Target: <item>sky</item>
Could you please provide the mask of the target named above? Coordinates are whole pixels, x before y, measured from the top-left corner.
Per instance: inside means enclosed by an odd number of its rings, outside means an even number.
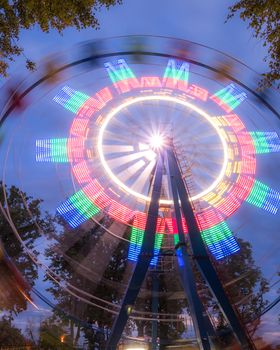
[[[39,62],[43,60],[49,55],[59,51],[76,49],[75,45],[82,41],[93,39],[127,35],[148,35],[174,37],[196,42],[224,52],[243,62],[260,73],[266,71],[266,65],[263,60],[266,54],[261,41],[253,37],[253,31],[237,16],[225,23],[228,12],[228,7],[233,4],[234,0],[146,0],[123,0],[123,4],[115,6],[108,10],[104,9],[97,13],[100,24],[100,30],[86,29],[79,32],[74,29],[66,29],[62,36],[53,31],[49,33],[42,33],[38,27],[21,33],[19,43],[25,50],[25,54],[29,59]],[[11,76],[24,72],[24,59],[17,59],[10,67]],[[25,71],[24,75],[29,73]]]
[[[20,43],[25,49],[25,53],[28,58],[35,60],[41,60],[50,53],[70,48],[75,44],[85,40],[126,35],[150,35],[174,37],[196,42],[222,51],[242,61],[258,71],[265,69],[263,58],[266,53],[260,41],[254,38],[252,30],[247,28],[247,24],[241,21],[238,16],[225,23],[228,12],[228,8],[235,0],[213,0],[209,1],[203,0],[174,0],[170,1],[164,0],[124,0],[122,5],[117,5],[108,10],[104,9],[97,13],[100,24],[100,30],[85,29],[79,32],[74,29],[66,29],[62,36],[52,31],[48,34],[42,32],[37,28],[23,32],[20,37]],[[13,66],[18,67],[17,62]]]

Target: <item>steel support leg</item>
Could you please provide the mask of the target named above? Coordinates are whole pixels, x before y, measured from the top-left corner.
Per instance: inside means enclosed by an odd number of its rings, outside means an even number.
[[[179,202],[177,186],[172,162],[170,162],[168,158],[169,173],[176,219],[178,229],[179,245],[176,252],[181,280],[188,302],[199,347],[202,350],[210,350],[211,348],[209,340],[209,333],[213,334],[213,328],[207,330],[207,326],[209,327],[211,324],[210,320],[206,321],[207,316],[204,310],[204,308],[199,298],[197,293],[195,280],[190,261],[186,246],[185,233],[184,235],[182,224],[182,217]]]
[[[241,323],[232,306],[226,294],[208,255],[203,241],[200,232],[186,188],[183,180],[181,174],[172,146],[169,146],[167,150],[169,161],[174,171],[174,180],[177,186],[179,196],[181,203],[181,207],[188,226],[189,233],[189,237],[194,258],[199,269],[206,281],[213,295],[217,300],[219,306],[225,317],[228,321],[235,335],[243,349],[254,349],[254,346],[244,327]]]
[[[159,153],[155,173],[153,186],[150,205],[149,207],[143,241],[142,247],[130,281],[123,299],[119,313],[116,317],[112,329],[109,340],[106,347],[106,350],[115,350],[121,337],[129,316],[128,309],[133,306],[137,297],[142,284],[144,280],[151,261],[153,256],[155,237],[159,206],[159,201],[161,192],[162,180],[162,168],[163,164],[161,155]]]

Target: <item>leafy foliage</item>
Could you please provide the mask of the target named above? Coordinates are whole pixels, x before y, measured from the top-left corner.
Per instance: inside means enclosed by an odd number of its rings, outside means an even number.
[[[79,290],[111,302],[119,302],[120,298],[118,294],[120,291],[116,290],[115,283],[117,284],[122,280],[125,270],[127,262],[127,245],[121,242],[111,245],[113,239],[109,235],[104,239],[105,231],[100,225],[90,222],[77,229],[70,230],[66,226],[60,234],[56,234],[56,242],[46,249],[46,255],[50,261],[50,268],[54,272],[63,280],[75,287],[75,294],[81,294],[84,299],[85,295],[80,293]],[[56,300],[56,304],[59,310],[55,312],[56,316],[63,320],[73,341],[73,346],[76,346],[79,340],[81,331],[83,331],[88,344],[103,344],[105,339],[103,333],[81,325],[80,320],[87,321],[87,325],[94,324],[102,328],[112,325],[112,315],[100,308],[95,306],[96,301],[92,298],[93,304],[85,303],[82,298],[76,297],[63,289],[46,276],[46,280],[50,280],[51,284],[48,290]],[[111,224],[111,220],[105,217],[100,222],[106,226]],[[62,309],[65,313],[65,317],[58,311]],[[100,275],[95,272],[100,267]],[[103,260],[108,261],[108,265],[103,263]]]
[[[21,330],[12,325],[10,320],[4,317],[0,320],[0,342],[1,346],[7,346],[11,347],[20,346],[27,344],[27,341],[21,332]]]
[[[7,310],[11,314],[20,312],[26,309],[27,303],[18,289],[24,289],[26,284],[18,281],[27,281],[29,286],[33,286],[38,276],[36,264],[30,258],[27,252],[15,235],[10,225],[6,220],[3,215],[0,215],[0,238],[10,259],[2,259],[0,262],[0,294],[0,310]],[[4,200],[4,194],[1,181],[0,186],[2,190],[0,193],[0,201],[5,208],[9,207],[9,212],[14,223],[22,240],[28,249],[34,250],[36,240],[40,237],[40,226],[44,231],[49,232],[53,230],[52,221],[48,214],[42,214],[40,208],[41,200],[35,199],[20,191],[18,187],[12,186],[6,190],[7,198],[7,204]]]
[[[269,290],[268,283],[262,274],[260,268],[256,265],[252,255],[252,248],[249,242],[237,238],[240,248],[240,252],[220,261],[214,262],[215,267],[229,299],[237,312],[242,323],[247,324],[250,334],[254,334],[260,323],[258,316],[267,304],[265,297],[265,293]],[[204,282],[200,278],[199,285],[199,294],[204,304],[207,305],[211,313],[212,318],[216,320],[216,325],[220,330],[226,325],[226,321],[215,300],[210,293]]]
[[[245,21],[249,21],[249,25],[254,31],[254,35],[255,37],[263,40],[263,45],[268,47],[268,56],[265,58],[268,63],[270,71],[267,73],[263,74],[263,79],[260,85],[262,88],[271,86],[275,82],[279,90],[280,86],[280,14],[280,4],[279,0],[241,0],[229,8],[230,12],[227,19],[232,18],[235,14],[240,12],[240,18]]]
[[[61,349],[72,349],[71,344],[72,342],[63,325],[54,318],[52,317],[43,321],[40,326],[39,333],[39,341],[40,349],[52,350]]]
[[[31,29],[36,25],[44,32],[48,32],[52,29],[56,30],[60,33],[65,29],[69,27],[74,27],[79,30],[89,27],[97,29],[100,26],[96,17],[96,12],[102,7],[108,8],[121,2],[121,0],[77,0],[79,1],[67,0],[62,1],[56,0],[39,1],[27,0],[15,0],[11,1],[5,0],[1,0],[0,15],[0,74],[6,76],[9,65],[9,61],[13,61],[15,56],[24,55],[24,50],[18,44],[19,37],[22,30]],[[32,70],[36,67],[33,62],[26,58],[26,67]]]

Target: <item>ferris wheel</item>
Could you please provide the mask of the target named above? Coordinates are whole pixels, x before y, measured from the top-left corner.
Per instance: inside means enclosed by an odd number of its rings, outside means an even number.
[[[84,55],[78,59],[69,58],[52,72],[53,77],[62,73],[62,79],[46,91],[44,83],[51,79],[48,75],[25,82],[21,98],[32,98],[32,102],[24,112],[19,128],[12,137],[5,163],[3,179],[9,176],[9,158],[17,163],[17,177],[23,187],[32,188],[34,195],[44,199],[46,209],[57,214],[69,232],[71,239],[63,241],[57,251],[65,258],[67,251],[79,238],[79,228],[94,226],[103,231],[98,242],[85,258],[79,258],[77,271],[84,276],[88,273],[96,280],[100,281],[115,249],[122,241],[126,248],[127,260],[136,265],[143,254],[149,214],[153,201],[153,189],[160,159],[162,175],[153,243],[153,253],[149,260],[150,270],[163,270],[168,258],[174,266],[175,257],[167,254],[180,246],[180,226],[187,241],[191,233],[189,220],[182,214],[180,225],[176,217],[176,203],[182,209],[184,198],[191,206],[199,233],[211,261],[222,261],[240,253],[236,229],[244,212],[263,216],[277,225],[277,214],[280,204],[280,187],[269,171],[279,162],[280,141],[279,136],[279,112],[252,87],[253,73],[246,67],[228,57],[216,52],[232,69],[225,70],[210,64],[206,52],[214,53],[210,49],[194,43],[168,38],[132,37],[109,39],[84,45]],[[172,186],[170,164],[165,153],[171,150],[185,189],[184,197],[175,200]],[[118,313],[122,306],[112,305],[105,300],[99,305],[109,312]],[[12,105],[3,114],[2,123],[7,123],[14,110]],[[79,297],[88,297],[84,291],[78,291],[73,284],[69,289]],[[124,285],[129,285],[130,267],[123,278]],[[47,271],[52,276],[52,270],[48,266]],[[53,274],[60,284],[62,280]]]

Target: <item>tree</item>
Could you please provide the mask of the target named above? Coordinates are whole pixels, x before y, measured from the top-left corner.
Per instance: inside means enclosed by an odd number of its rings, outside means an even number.
[[[260,268],[255,263],[252,252],[252,247],[250,243],[240,238],[236,238],[240,247],[240,251],[220,261],[213,261],[214,266],[223,285],[229,300],[238,314],[240,321],[245,325],[251,336],[253,335],[260,324],[260,320],[258,316],[267,304],[265,297],[265,293],[269,291],[268,283],[263,276]],[[221,338],[220,340],[225,341],[224,345],[230,343],[233,339],[226,324],[226,321],[218,306],[216,301],[210,293],[206,285],[203,280],[199,277],[199,294],[203,303],[207,306],[212,318],[215,322]]]
[[[39,333],[39,343],[40,349],[53,350],[72,349],[71,343],[72,342],[66,330],[64,325],[58,320],[54,317],[45,320],[41,323]]]
[[[229,8],[230,12],[229,11],[228,19],[232,18],[236,13],[240,12],[240,18],[245,21],[249,21],[249,25],[254,31],[254,35],[255,37],[263,40],[263,45],[268,47],[268,55],[265,59],[268,63],[270,71],[263,74],[263,79],[260,84],[261,88],[269,87],[274,83],[276,83],[277,88],[280,89],[280,14],[280,4],[279,0],[241,0]]]
[[[79,30],[89,27],[97,29],[99,27],[99,23],[96,17],[96,12],[102,7],[108,8],[121,2],[121,0],[77,0],[79,1],[67,0],[62,1],[56,0],[39,1],[27,0],[2,0],[0,11],[0,74],[6,76],[9,65],[9,61],[13,61],[15,56],[24,55],[24,49],[18,45],[19,36],[22,30],[32,29],[36,24],[44,32],[49,32],[52,28],[60,33],[65,29],[69,27],[74,27]],[[35,69],[35,63],[26,58],[26,67],[32,70]]]
[[[76,229],[70,229],[66,226],[60,234],[56,236],[56,242],[46,249],[46,255],[50,261],[50,267],[52,271],[59,275],[62,280],[66,281],[76,288],[75,293],[79,294],[78,289],[110,302],[120,302],[119,291],[114,286],[114,282],[120,282],[126,267],[127,253],[127,245],[122,242],[117,240],[112,244],[113,239],[108,235],[106,244],[103,236],[107,234],[102,225],[89,221]],[[105,334],[91,327],[98,319],[98,327],[103,328],[112,325],[112,316],[109,312],[87,303],[64,290],[46,275],[45,279],[50,281],[51,285],[47,290],[52,294],[56,301],[57,309],[54,314],[64,321],[73,342],[72,345],[76,346],[79,340],[82,330],[89,345],[93,345],[94,343],[103,344],[105,340]],[[111,225],[112,220],[105,215],[99,222],[106,227]],[[109,263],[97,260],[100,252],[102,257],[108,257]],[[96,270],[97,266],[101,267],[99,271],[100,275],[96,276]],[[91,255],[93,251],[98,255]],[[89,261],[86,257],[90,257]]]
[[[11,324],[11,320],[4,317],[0,320],[0,345],[3,346],[7,346],[11,347],[18,346],[22,346],[27,345],[27,341],[25,337],[22,335],[21,330],[17,328]]]
[[[15,235],[10,225],[2,214],[0,216],[0,239],[5,249],[5,253],[0,260],[0,310],[9,312],[11,316],[26,309],[27,305],[27,301],[25,295],[29,297],[29,290],[34,284],[38,276],[36,264],[30,258],[27,251],[23,247],[21,243]],[[35,242],[40,236],[39,226],[45,232],[49,232],[53,230],[52,220],[47,213],[42,213],[40,208],[41,200],[32,198],[25,193],[21,192],[19,188],[12,186],[8,189],[6,187],[7,203],[4,202],[4,194],[2,184],[0,181],[0,202],[5,209],[9,208],[9,211],[14,224],[15,225],[22,240],[28,249],[34,250]]]

